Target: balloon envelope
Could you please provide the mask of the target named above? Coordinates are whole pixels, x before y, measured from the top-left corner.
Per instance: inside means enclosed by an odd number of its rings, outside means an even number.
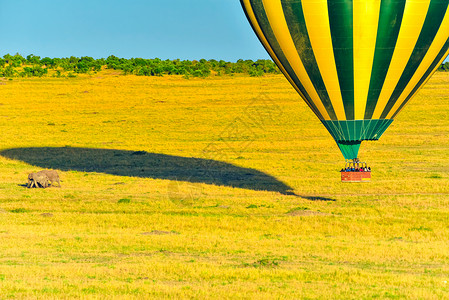
[[[365,140],[378,140],[396,116],[438,68],[449,53],[449,0],[240,0],[249,21],[264,47],[292,85],[326,127],[337,143],[346,159],[357,158],[360,143]]]

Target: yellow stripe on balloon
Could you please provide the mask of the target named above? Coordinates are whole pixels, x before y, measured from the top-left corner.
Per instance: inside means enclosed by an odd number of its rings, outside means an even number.
[[[302,4],[307,30],[317,64],[319,69],[328,94],[338,120],[346,120],[346,116],[342,99],[336,66],[335,62],[329,21],[327,1],[303,1]]]
[[[244,6],[251,23],[257,35],[261,41],[267,51],[277,65],[290,83],[304,100],[308,103],[307,99],[296,85],[277,57],[275,53],[271,47],[262,30],[258,23],[258,22],[251,5],[250,0],[243,0]]]
[[[429,6],[431,0],[416,0],[412,1],[407,1],[405,7],[404,14],[395,49],[387,74],[384,85],[380,94],[372,119],[379,119],[389,100],[393,92],[412,53],[424,23]]]
[[[300,58],[288,27],[282,7],[281,0],[262,0],[270,25],[280,46],[282,51],[307,92],[325,120],[330,120],[329,114],[327,112],[311,80],[310,79]]]
[[[376,45],[376,41],[379,18],[381,1],[379,0],[370,1],[360,0],[354,0],[353,5],[353,31],[354,75],[354,118],[360,120],[364,120],[366,106],[370,84],[371,75]]]
[[[448,39],[449,19],[449,10],[447,10],[442,22],[440,28],[446,30],[439,30],[427,52],[420,64],[414,75],[411,79],[406,87],[387,116],[387,119],[391,118],[410,94],[432,64],[439,53]]]

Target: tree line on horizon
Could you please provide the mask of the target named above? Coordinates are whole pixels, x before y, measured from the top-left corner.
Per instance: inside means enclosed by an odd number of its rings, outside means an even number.
[[[7,54],[0,58],[0,77],[12,78],[17,77],[37,77],[48,76],[49,70],[53,71],[51,76],[56,77],[76,77],[76,74],[89,74],[96,73],[105,68],[122,71],[122,75],[152,76],[175,75],[182,75],[186,78],[195,77],[200,77],[204,78],[213,74],[219,76],[223,75],[244,74],[255,77],[267,74],[278,74],[281,72],[272,60],[264,59],[260,59],[255,61],[239,59],[237,62],[230,62],[212,59],[208,60],[202,59],[198,60],[162,60],[158,58],[151,59],[137,58],[120,58],[113,55],[106,58],[95,59],[87,56],[80,57],[52,58],[46,57],[42,58],[32,54],[24,57],[18,53],[14,55]],[[437,71],[449,71],[449,61],[440,65]]]
[[[239,59],[237,62],[230,62],[212,59],[208,60],[202,59],[198,60],[162,60],[158,58],[151,59],[137,58],[120,58],[113,55],[106,58],[95,59],[87,56],[80,57],[54,58],[44,57],[44,58],[31,54],[25,57],[17,53],[14,55],[7,54],[0,58],[0,77],[12,78],[15,77],[36,77],[49,76],[49,70],[52,77],[74,77],[78,74],[89,74],[96,73],[103,69],[121,70],[123,75],[152,76],[175,75],[182,75],[186,78],[195,77],[200,77],[204,78],[213,74],[218,75],[246,74],[250,76],[262,76],[266,74],[276,74],[280,73],[278,67],[270,60],[261,59],[256,61]]]

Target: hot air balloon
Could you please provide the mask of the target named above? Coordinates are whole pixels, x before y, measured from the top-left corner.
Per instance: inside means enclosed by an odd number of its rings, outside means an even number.
[[[241,4],[254,31],[269,54],[291,84],[325,126],[337,143],[345,159],[350,160],[357,159],[361,142],[367,140],[378,140],[397,115],[437,69],[449,53],[449,0],[241,0]]]

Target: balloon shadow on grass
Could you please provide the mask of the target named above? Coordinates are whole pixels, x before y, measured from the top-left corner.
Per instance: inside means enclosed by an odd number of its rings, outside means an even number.
[[[123,176],[174,180],[195,183],[203,183],[227,186],[259,191],[269,191],[278,192],[285,195],[295,195],[292,188],[286,184],[269,175],[254,169],[240,167],[224,162],[208,159],[176,156],[138,151],[131,151],[107,149],[76,148],[68,147],[34,147],[32,148],[19,148],[7,149],[0,152],[1,156],[15,160],[19,160],[38,167],[68,171],[95,172]]]

